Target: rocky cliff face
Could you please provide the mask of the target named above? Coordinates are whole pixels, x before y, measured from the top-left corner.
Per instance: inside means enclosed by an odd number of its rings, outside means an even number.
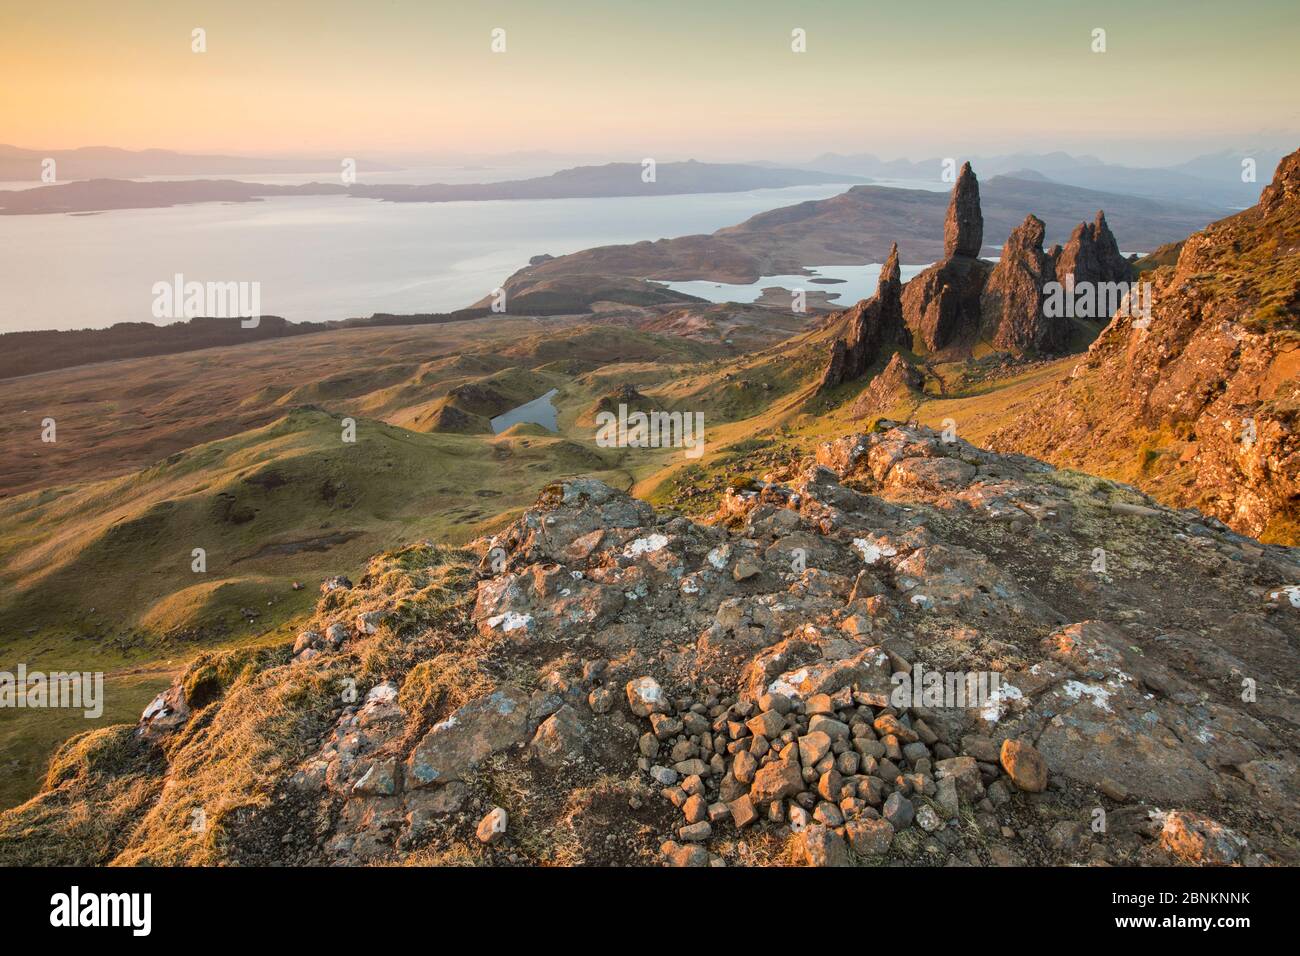
[[[1066,284],[1068,276],[1074,284],[1087,283],[1129,282],[1132,277],[1132,270],[1128,261],[1122,255],[1105,219],[1104,212],[1099,210],[1093,223],[1080,223],[1073,232],[1070,239],[1055,259],[1055,280]]]
[[[1052,316],[1047,315],[1045,286],[1056,276],[1056,263],[1043,251],[1044,223],[1031,214],[1010,236],[1002,249],[999,262],[989,277],[981,296],[983,335],[997,348],[1019,353],[1060,353],[1068,347],[1071,329],[1069,321],[1064,315]]]
[[[1196,506],[1244,533],[1281,541],[1300,541],[1300,198],[1300,153],[1284,160],[1258,206],[1217,223],[1186,240],[1175,266],[1143,274],[1151,283],[1151,316],[1115,315],[1067,381],[993,438],[995,446],[1039,455],[1058,464],[1123,473],[1127,462],[1133,478],[1175,503]],[[1073,260],[1078,268],[1094,259],[1081,253]],[[1071,258],[1063,253],[1058,275]],[[1098,246],[1081,241],[1081,251]]]
[[[954,257],[942,261],[924,271],[911,280],[904,289],[903,300],[904,318],[917,343],[929,353],[951,353],[964,352],[974,345],[981,323],[981,294],[993,266],[983,260],[966,257]]]
[[[663,864],[679,865],[852,864],[1294,863],[1297,817],[1296,676],[1300,671],[1300,562],[1292,549],[1262,546],[1104,481],[1063,474],[1030,459],[994,454],[921,428],[889,427],[829,443],[728,494],[707,524],[665,514],[598,482],[578,478],[548,487],[534,507],[468,553],[419,545],[377,558],[360,582],[327,581],[315,615],[292,646],[203,658],[133,726],[92,732],[57,758],[48,791],[0,817],[0,862],[52,857],[50,833],[81,833],[54,857],[65,862]],[[208,807],[206,832],[187,825],[195,807]]]
[[[900,270],[896,243],[891,249],[880,275],[876,294],[829,321],[842,325],[842,331],[832,342],[832,353],[819,385],[819,391],[860,378],[873,366],[887,349],[893,347],[911,347],[911,336],[902,319]]]

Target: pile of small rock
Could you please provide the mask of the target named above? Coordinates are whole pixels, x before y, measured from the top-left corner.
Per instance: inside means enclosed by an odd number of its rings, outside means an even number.
[[[987,814],[1010,799],[1012,786],[1031,792],[1043,792],[1048,782],[1046,763],[1029,742],[967,736],[957,750],[908,709],[896,709],[883,694],[846,687],[801,699],[770,691],[755,701],[710,697],[702,701],[671,701],[652,677],[642,676],[625,685],[631,712],[648,720],[651,728],[640,737],[638,765],[685,816],[674,840],[666,841],[661,850],[672,866],[715,865],[721,861],[703,847],[725,825],[740,831],[756,825],[788,828],[796,836],[795,857],[811,865],[841,865],[850,862],[849,848],[861,859],[885,857],[896,835],[915,824],[929,834],[958,820],[963,804]]]

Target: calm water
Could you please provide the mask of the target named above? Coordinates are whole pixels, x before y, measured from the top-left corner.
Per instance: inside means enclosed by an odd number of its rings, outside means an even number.
[[[0,330],[101,327],[120,321],[162,321],[152,318],[153,285],[181,273],[188,282],[260,282],[261,312],[300,321],[344,318],[382,312],[406,313],[448,311],[484,297],[537,253],[566,254],[594,246],[710,232],[765,210],[842,193],[848,186],[825,185],[724,194],[565,200],[395,204],[344,197],[291,197],[244,204],[208,204],[85,215],[0,216]]]
[[[559,389],[552,389],[539,397],[490,420],[493,433],[500,433],[514,425],[523,422],[538,424],[553,432],[557,430],[557,411],[551,400]]]
[[[847,306],[874,294],[883,263],[873,263],[859,266],[810,266],[812,276],[792,275],[766,276],[751,284],[731,284],[700,280],[666,283],[673,289],[715,302],[749,303],[758,299],[765,288],[777,287],[790,290],[801,289],[808,293],[818,291],[834,297],[833,302],[838,306]],[[900,265],[901,281],[905,283],[927,267],[929,263],[918,265]],[[823,284],[812,282],[815,278],[839,279],[843,281],[832,284]]]

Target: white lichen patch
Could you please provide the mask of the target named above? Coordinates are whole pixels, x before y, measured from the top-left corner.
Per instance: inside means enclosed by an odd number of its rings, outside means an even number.
[[[1012,702],[1023,699],[1023,694],[1019,688],[1002,680],[995,689],[990,692],[986,700],[980,709],[981,718],[995,725],[1005,713]]]
[[[498,628],[504,633],[520,629],[527,629],[533,620],[532,615],[511,611],[491,617],[487,621],[489,627]]]
[[[634,540],[627,545],[624,550],[624,555],[630,558],[634,558],[659,551],[668,545],[668,539],[664,534],[655,533]]]
[[[1064,683],[1061,689],[1066,695],[1075,700],[1080,700],[1086,697],[1099,709],[1107,711],[1111,710],[1109,703],[1111,691],[1102,685],[1094,684],[1085,684],[1075,680],[1071,680]]]
[[[878,545],[862,538],[855,538],[853,542],[853,548],[858,550],[866,564],[871,565],[876,563],[883,557],[890,557],[897,554],[897,549],[887,546]]]
[[[1269,595],[1269,601],[1279,604],[1287,603],[1294,608],[1300,609],[1300,585],[1289,585],[1273,591]]]
[[[365,700],[365,704],[386,704],[396,702],[398,695],[398,686],[389,680],[372,688],[367,694]]]
[[[789,673],[781,675],[772,682],[767,689],[769,693],[782,695],[792,699],[802,699],[802,691],[797,687],[807,680],[809,676],[809,671],[806,667]]]

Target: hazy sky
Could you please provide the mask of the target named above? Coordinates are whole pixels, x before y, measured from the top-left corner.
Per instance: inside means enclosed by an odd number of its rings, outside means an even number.
[[[1221,146],[1269,141],[1295,147],[1300,127],[1297,0],[1055,0],[776,2],[772,0],[458,0],[156,2],[149,0],[11,2],[0,6],[0,141],[37,149],[100,145],[239,153],[289,152],[377,157],[420,151],[488,154],[537,149],[620,158],[799,159],[825,151],[872,151],[888,158],[1060,149],[1118,159],[1159,161]],[[206,29],[207,53],[191,53],[191,30]],[[791,52],[791,30],[806,30],[807,53]],[[506,30],[506,53],[490,52],[492,29]],[[1106,53],[1091,52],[1093,28],[1106,29]]]

